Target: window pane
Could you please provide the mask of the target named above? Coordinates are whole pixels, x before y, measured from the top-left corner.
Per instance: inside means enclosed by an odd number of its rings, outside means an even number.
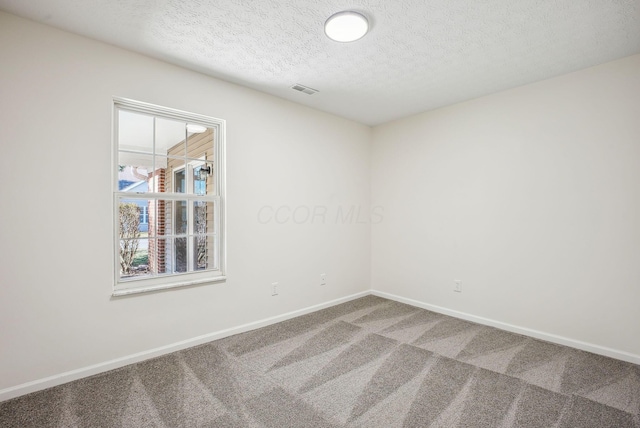
[[[214,268],[214,235],[196,235],[194,238],[194,263],[193,270],[196,271]]]
[[[183,157],[186,155],[185,147],[186,129],[186,122],[178,121],[157,117],[156,120],[156,149],[155,153],[159,155],[169,155]]]
[[[154,225],[152,229],[152,234],[159,237],[173,234],[173,231],[171,219],[173,218],[173,201],[159,199],[154,201],[155,207],[155,218]]]
[[[153,211],[153,200],[123,197],[119,198],[119,231],[121,239],[138,238],[144,238],[148,237],[149,228],[149,224],[153,222],[155,213]]]
[[[172,179],[173,192],[178,193],[187,193],[187,178],[186,173],[184,168],[173,171],[173,181]]]
[[[165,188],[167,192],[186,193],[187,187],[185,168],[186,168],[184,159],[167,158],[167,166],[165,176]]]
[[[155,239],[149,241],[149,269],[151,273],[158,275],[169,273],[171,273],[168,262],[167,257],[169,250],[166,239]]]
[[[135,252],[132,264],[132,268],[136,275],[147,275],[149,272],[149,262],[148,257],[149,239],[140,239],[138,243],[138,247],[136,252]]]
[[[120,278],[127,278],[139,276],[149,275],[149,239],[120,239]]]
[[[136,113],[125,110],[118,110],[118,149],[123,150],[128,150],[139,151],[147,153],[153,153],[153,139],[154,121],[153,117],[144,114]]]
[[[202,132],[196,133],[189,133],[187,140],[187,157],[193,159],[213,160],[213,130],[210,128],[200,127],[196,130],[202,130]],[[196,124],[187,128],[190,129],[196,129]]]
[[[167,170],[168,162],[166,157],[158,156],[154,156],[154,170],[149,169],[149,173],[148,186],[150,192],[161,193],[165,192],[169,192],[172,190],[166,187],[167,183]]]
[[[143,225],[148,225],[148,206],[142,206],[141,208],[140,206],[140,212],[139,221],[141,228],[142,226]]]
[[[187,251],[187,240],[186,236],[181,238],[174,238],[174,272],[187,272],[187,262],[188,258]]]
[[[153,158],[152,156],[133,153],[121,152],[119,154],[117,169],[118,179],[118,190],[124,192],[141,193],[145,193],[149,191],[149,180],[153,167]]]
[[[198,234],[215,233],[214,226],[214,206],[213,202],[197,201],[193,201],[193,233]]]
[[[214,171],[212,163],[205,163],[203,162],[194,164],[193,168],[193,193],[197,195],[202,195],[213,194],[213,177]]]
[[[174,201],[174,212],[173,223],[174,227],[173,234],[177,235],[184,234],[188,233],[188,222],[187,201]]]
[[[141,211],[140,207],[141,201],[124,199],[119,200],[118,222],[119,226],[118,231],[120,239],[139,239],[141,234],[140,229],[140,215]]]

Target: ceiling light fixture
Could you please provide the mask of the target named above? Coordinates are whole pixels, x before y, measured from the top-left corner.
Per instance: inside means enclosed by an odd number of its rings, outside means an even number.
[[[324,27],[326,36],[337,42],[352,42],[360,39],[368,32],[369,26],[367,18],[363,15],[357,12],[351,11],[343,11],[335,14],[328,18]]]

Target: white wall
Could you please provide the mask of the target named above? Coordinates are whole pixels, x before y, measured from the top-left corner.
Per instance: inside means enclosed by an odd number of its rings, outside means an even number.
[[[385,205],[385,221],[372,227],[372,288],[433,305],[640,356],[640,142],[640,54],[614,62],[386,124],[373,129],[372,204]],[[454,278],[464,281],[462,294],[452,292]]]
[[[0,227],[0,391],[17,385],[196,337],[357,293],[370,289],[370,227],[354,221],[336,224],[334,217],[340,207],[369,206],[371,128],[101,43],[0,13],[0,199],[2,205]],[[229,280],[225,283],[112,299],[111,117],[113,95],[226,119],[227,123],[228,265]],[[258,210],[263,206],[326,206],[326,217],[302,224],[258,221]],[[271,297],[270,282],[280,282],[280,296]],[[328,285],[319,287],[319,273],[327,273]],[[305,209],[298,210],[298,223],[305,219]]]

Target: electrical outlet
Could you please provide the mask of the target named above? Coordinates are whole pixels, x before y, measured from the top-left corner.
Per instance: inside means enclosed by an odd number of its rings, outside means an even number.
[[[322,273],[321,275],[320,273],[320,285],[322,286],[326,285],[326,274]]]
[[[456,292],[461,293],[462,291],[462,281],[460,280],[454,280],[454,287],[453,291]]]
[[[271,284],[272,288],[272,296],[277,296],[278,294],[278,287],[279,283],[277,282],[275,282]]]

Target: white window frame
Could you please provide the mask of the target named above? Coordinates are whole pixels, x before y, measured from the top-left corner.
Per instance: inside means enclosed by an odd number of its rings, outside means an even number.
[[[202,284],[226,281],[226,211],[225,160],[226,124],[224,120],[202,115],[123,98],[113,97],[112,135],[113,213],[114,236],[113,243],[114,247],[113,256],[114,276],[112,296],[120,296]],[[148,196],[166,200],[183,200],[184,196],[173,192],[161,193],[146,193],[134,194],[122,192],[118,189],[118,176],[117,171],[119,159],[118,134],[118,113],[120,109],[137,113],[148,114],[168,119],[178,120],[205,126],[214,129],[214,180],[215,192],[214,215],[217,220],[215,227],[214,252],[218,252],[218,268],[201,271],[171,273],[154,276],[123,280],[120,277],[120,242],[118,218],[119,205],[118,201],[122,196],[144,198]],[[194,227],[189,220],[189,228]],[[187,199],[189,207],[191,202]]]

